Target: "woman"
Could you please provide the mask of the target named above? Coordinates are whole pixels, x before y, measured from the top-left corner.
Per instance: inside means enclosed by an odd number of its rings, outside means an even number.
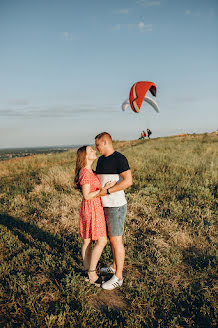
[[[77,156],[75,174],[75,187],[81,190],[83,195],[80,211],[80,237],[84,239],[82,247],[82,255],[84,267],[88,272],[89,282],[101,287],[102,280],[96,273],[96,268],[98,261],[107,242],[106,224],[101,199],[98,195],[102,189],[98,177],[93,171],[91,167],[96,158],[96,151],[89,146],[83,146],[77,150]],[[109,181],[103,188],[109,188],[115,184]],[[91,249],[92,241],[96,240],[93,250]]]

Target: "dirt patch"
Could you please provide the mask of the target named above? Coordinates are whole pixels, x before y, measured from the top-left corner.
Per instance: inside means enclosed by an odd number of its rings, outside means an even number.
[[[110,291],[109,291],[101,289],[100,290],[97,294],[92,296],[89,300],[88,302],[89,306],[99,310],[102,310],[106,308],[110,308],[114,310],[121,311],[126,310],[129,308],[129,304],[127,300],[125,300],[125,299],[121,291],[122,290],[117,289]]]

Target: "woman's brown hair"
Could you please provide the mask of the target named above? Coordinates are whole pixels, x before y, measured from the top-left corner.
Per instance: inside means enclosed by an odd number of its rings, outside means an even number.
[[[77,155],[76,164],[75,173],[74,184],[75,188],[81,190],[81,187],[79,181],[79,174],[81,169],[85,167],[86,163],[86,153],[87,145],[80,147],[77,151]]]

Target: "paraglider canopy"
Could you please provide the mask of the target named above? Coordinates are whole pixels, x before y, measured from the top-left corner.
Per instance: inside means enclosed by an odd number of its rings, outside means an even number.
[[[144,101],[151,105],[156,112],[159,113],[160,111],[160,110],[157,104],[154,100],[154,99],[151,98],[147,96],[145,96]],[[122,106],[122,110],[125,111],[130,104],[129,99],[127,99],[123,102]]]
[[[139,81],[141,82],[136,82],[131,88],[129,96],[129,102],[131,107],[134,112],[139,112],[140,109],[143,101],[145,98],[146,94],[148,91],[149,90],[153,96],[156,96],[156,86],[153,82],[143,81]]]

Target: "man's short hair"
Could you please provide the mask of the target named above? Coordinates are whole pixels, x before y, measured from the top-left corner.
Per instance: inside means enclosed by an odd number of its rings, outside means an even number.
[[[99,134],[95,137],[95,140],[99,140],[103,138],[109,139],[112,143],[112,138],[110,134],[106,132],[103,132]]]

